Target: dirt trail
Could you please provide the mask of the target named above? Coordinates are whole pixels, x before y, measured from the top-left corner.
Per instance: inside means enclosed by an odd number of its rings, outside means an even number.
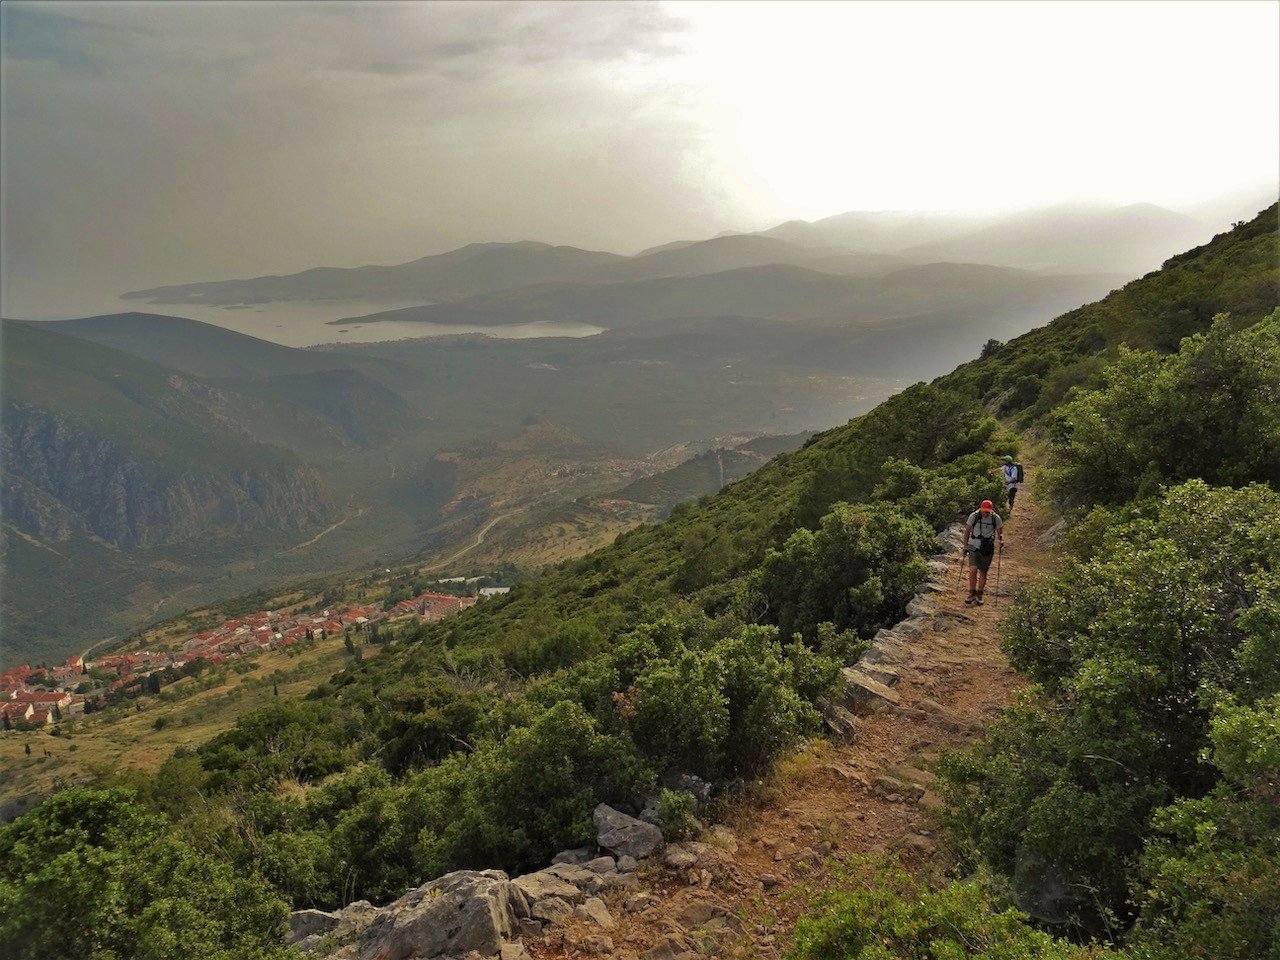
[[[909,866],[929,866],[937,857],[933,813],[939,803],[927,769],[943,747],[956,746],[979,736],[1023,682],[1001,653],[997,626],[1012,593],[1051,570],[1056,556],[1040,539],[1047,527],[1029,470],[1014,516],[1006,526],[998,608],[993,595],[997,568],[993,563],[984,607],[965,607],[966,588],[957,589],[958,553],[943,557],[951,564],[934,575],[937,626],[914,641],[894,688],[900,702],[892,710],[860,717],[854,742],[819,743],[784,762],[777,782],[757,800],[740,802],[722,815],[732,834],[711,837],[694,864],[664,862],[643,868],[641,889],[615,896],[608,906],[618,926],[610,931],[583,925],[555,928],[544,938],[526,938],[525,945],[535,959],[602,955],[649,960],[704,957],[779,957],[786,949],[795,917],[805,908],[804,885],[820,887],[827,860],[881,853],[899,854]]]

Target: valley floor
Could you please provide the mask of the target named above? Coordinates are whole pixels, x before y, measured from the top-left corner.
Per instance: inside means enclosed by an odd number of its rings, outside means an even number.
[[[787,950],[793,923],[841,860],[869,855],[896,855],[912,870],[936,872],[946,865],[933,812],[940,804],[929,768],[943,750],[979,738],[1023,683],[1001,651],[998,627],[1012,593],[1052,570],[1057,556],[1041,539],[1048,525],[1032,484],[1026,484],[1006,531],[997,607],[994,564],[984,607],[965,607],[966,588],[958,587],[959,557],[952,553],[947,570],[939,568],[930,582],[936,604],[935,629],[914,642],[908,662],[899,665],[898,706],[861,719],[854,743],[815,742],[782,763],[773,781],[720,814],[730,832],[712,831],[694,863],[671,852],[642,875],[642,889],[623,893],[608,905],[618,927],[607,932],[592,924],[557,927],[544,939],[526,939],[525,946],[537,960],[556,960],[600,954],[648,960],[703,956],[777,958]]]

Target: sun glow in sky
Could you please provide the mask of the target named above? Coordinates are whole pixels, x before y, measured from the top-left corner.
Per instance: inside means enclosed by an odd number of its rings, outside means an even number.
[[[1072,198],[1188,204],[1236,187],[1275,182],[1280,164],[1280,3],[1073,3],[671,3],[667,8],[690,25],[676,77],[690,86],[707,139],[706,162],[720,167],[759,216],[813,218],[853,209],[1000,209]]]
[[[617,252],[854,210],[1008,210],[1078,200],[1156,203],[1189,212],[1206,201],[1235,196],[1232,217],[1280,187],[1280,2],[915,2],[897,3],[625,2],[425,3],[18,2],[3,3],[2,211],[3,310],[45,316],[91,297],[166,283],[407,260],[477,241],[535,239]],[[1219,204],[1205,221],[1218,224],[1229,205]]]

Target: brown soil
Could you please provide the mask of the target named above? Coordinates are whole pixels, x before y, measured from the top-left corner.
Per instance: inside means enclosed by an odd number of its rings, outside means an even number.
[[[1055,552],[1039,540],[1048,526],[1031,482],[1020,493],[1017,512],[1006,526],[998,598],[995,594],[996,567],[993,563],[984,607],[965,607],[966,588],[958,588],[959,558],[934,581],[946,588],[937,596],[939,631],[926,633],[914,643],[910,660],[898,667],[900,704],[893,711],[861,717],[854,743],[814,742],[781,763],[772,781],[719,813],[738,843],[720,841],[720,852],[690,868],[676,869],[657,862],[641,869],[641,889],[613,896],[608,905],[618,927],[609,931],[579,924],[553,928],[543,938],[526,938],[525,947],[538,960],[602,955],[653,960],[696,956],[777,958],[786,951],[794,920],[805,908],[809,889],[820,889],[830,868],[842,859],[868,855],[895,855],[911,869],[936,870],[942,861],[934,812],[939,804],[928,769],[943,748],[958,746],[981,735],[1023,682],[1001,653],[998,626],[1012,592],[1052,570]],[[727,921],[707,922],[711,910]]]

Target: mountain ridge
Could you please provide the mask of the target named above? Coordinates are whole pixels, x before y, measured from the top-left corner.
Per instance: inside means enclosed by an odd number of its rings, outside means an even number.
[[[630,256],[533,241],[473,244],[398,264],[346,268],[318,267],[290,274],[166,285],[127,292],[123,298],[149,300],[154,303],[236,305],[282,300],[449,301],[549,282],[582,282],[693,275],[773,262],[800,264],[826,262],[830,269],[873,275],[878,266],[944,260],[1033,267],[1049,273],[1139,273],[1158,265],[1151,255],[1201,239],[1209,232],[1198,220],[1149,204],[1112,205],[1079,203],[996,215],[848,212],[814,221],[789,221],[763,231],[727,234],[703,240],[672,242],[651,247]],[[1070,239],[1061,239],[1063,225],[1069,226]],[[1029,260],[1028,250],[1039,250],[1038,260]]]

